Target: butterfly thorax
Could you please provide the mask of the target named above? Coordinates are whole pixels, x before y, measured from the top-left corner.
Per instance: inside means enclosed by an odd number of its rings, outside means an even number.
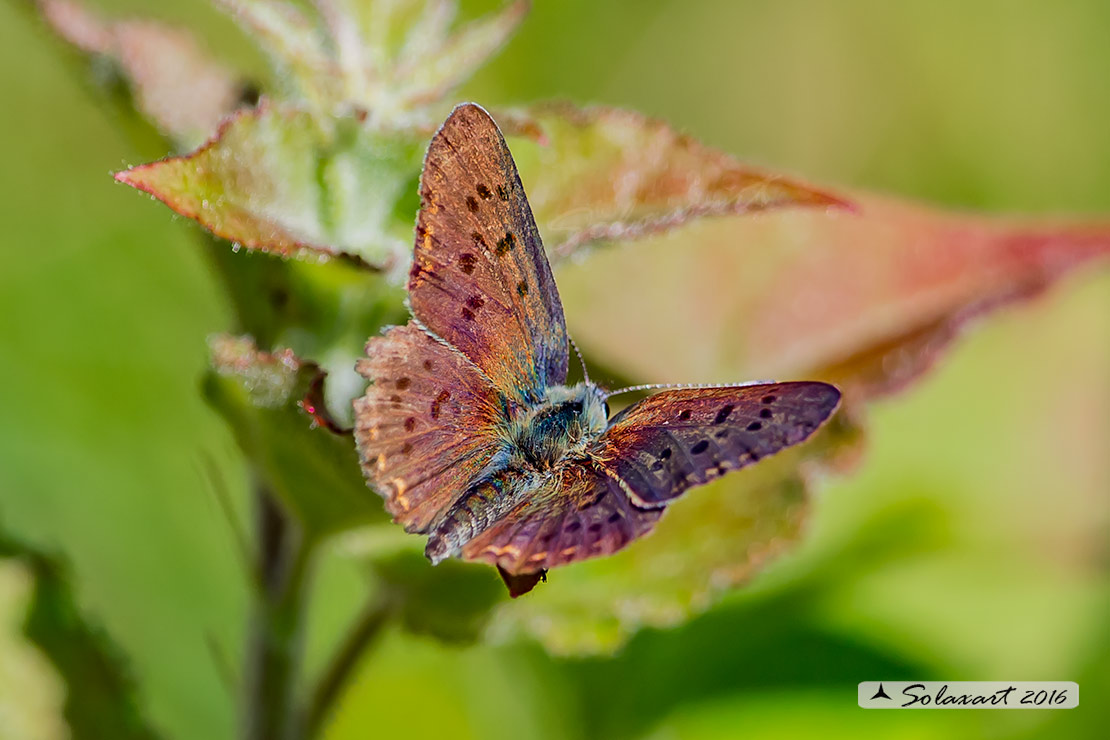
[[[507,447],[516,466],[539,471],[549,471],[563,460],[584,458],[586,449],[606,429],[608,413],[604,398],[599,388],[591,383],[581,383],[574,386],[554,386],[547,389],[543,401],[528,410],[510,423],[506,430]]]

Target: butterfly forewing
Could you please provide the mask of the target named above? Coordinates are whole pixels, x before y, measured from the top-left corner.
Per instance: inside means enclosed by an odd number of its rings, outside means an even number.
[[[540,489],[513,509],[497,523],[467,543],[462,552],[464,559],[485,561],[500,567],[509,574],[532,573],[576,561],[614,553],[650,531],[662,513],[662,509],[645,509],[635,506],[616,480],[602,471],[583,465],[570,465],[563,469]]]
[[[567,373],[568,347],[562,307],[536,226],[512,157],[497,126],[485,111],[472,103],[457,107],[431,142],[424,164],[414,260],[408,286],[410,304],[416,319],[469,357],[500,389],[524,402],[538,402],[547,386],[563,384]]]
[[[729,471],[739,469],[805,440],[830,416],[839,403],[840,392],[831,385],[815,382],[796,382],[720,388],[693,388],[660,392],[636,404],[615,418],[598,443],[598,454],[607,468],[624,483],[633,500],[641,506],[662,506],[693,486],[701,485]]]
[[[410,531],[423,531],[464,492],[469,481],[481,471],[496,451],[496,435],[492,428],[510,402],[497,392],[467,359],[411,324],[389,329],[383,336],[371,339],[367,346],[368,357],[360,361],[358,371],[372,381],[364,397],[355,401],[356,422],[355,433],[363,469],[369,481],[386,499],[386,509]]]

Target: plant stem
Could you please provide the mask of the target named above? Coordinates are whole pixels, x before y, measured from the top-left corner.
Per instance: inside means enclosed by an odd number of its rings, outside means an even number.
[[[336,652],[316,687],[307,710],[305,719],[306,737],[311,738],[317,737],[335,701],[340,695],[363,654],[389,621],[393,613],[394,601],[387,596],[373,599],[367,603]]]
[[[303,736],[296,694],[303,656],[303,635],[307,562],[307,550],[300,534],[264,487],[259,485],[255,491],[257,542],[257,585],[248,635],[245,676],[245,695],[242,737],[246,740],[300,740]]]

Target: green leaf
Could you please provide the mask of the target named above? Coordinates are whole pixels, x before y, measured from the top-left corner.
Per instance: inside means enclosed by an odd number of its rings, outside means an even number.
[[[341,97],[341,81],[333,59],[327,48],[327,41],[315,21],[299,8],[288,3],[269,0],[215,0],[216,4],[222,7],[254,37],[259,46],[270,58],[282,87],[276,92],[282,97],[303,100],[317,110],[330,112],[334,101]]]
[[[514,127],[526,127],[527,135],[513,138],[510,143],[550,258],[565,258],[593,242],[631,239],[669,230],[700,217],[753,212],[789,206],[845,209],[851,206],[838,197],[785,176],[748,167],[728,155],[710,148],[658,121],[633,111],[602,107],[577,108],[571,105],[545,103],[515,114]]]
[[[414,108],[439,101],[464,82],[494,53],[511,37],[530,8],[530,2],[519,0],[508,5],[498,13],[472,22],[440,40],[436,34],[425,34],[425,26],[419,24],[413,28],[394,66],[394,78],[400,105],[404,108]],[[445,10],[435,15],[435,8],[451,5],[444,2],[429,2],[428,7],[432,22],[447,15]]]
[[[442,101],[450,91],[470,77],[512,35],[531,5],[519,0],[486,17],[478,19],[451,31],[458,4],[453,0],[315,0],[318,18],[295,6],[275,0],[218,0],[260,43],[286,84],[281,96],[301,103],[322,119],[361,112],[375,122],[393,124],[429,123],[428,107]]]
[[[205,396],[229,423],[238,443],[269,490],[275,494],[283,507],[300,522],[308,539],[315,540],[343,530],[385,519],[384,510],[378,498],[366,485],[361,475],[353,441],[349,434],[336,434],[319,426],[333,423],[323,403],[323,373],[315,364],[302,361],[287,349],[269,353],[259,351],[250,339],[220,335],[211,340],[214,370],[205,378]]]
[[[129,86],[134,104],[140,112],[181,148],[193,148],[208,138],[222,119],[239,105],[242,94],[242,86],[232,71],[212,59],[187,31],[153,21],[133,20],[109,21],[86,9],[83,5],[65,0],[36,0],[43,18],[57,34],[99,64],[106,62],[118,68],[118,73]]]
[[[116,174],[116,179],[153,195],[181,214],[196,220],[219,236],[246,247],[306,259],[322,260],[344,253],[373,266],[388,269],[406,265],[411,247],[412,215],[417,208],[416,179],[424,143],[410,134],[372,129],[353,118],[340,118],[323,125],[303,110],[265,102],[256,109],[242,112],[225,122],[216,138],[191,154],[135,167]]]
[[[120,651],[99,627],[89,622],[78,606],[69,582],[68,569],[49,555],[0,531],[0,606],[3,601],[27,602],[20,592],[30,597],[21,631],[51,663],[56,677],[24,643],[6,647],[2,641],[9,639],[0,628],[0,652],[4,657],[5,667],[22,668],[18,684],[6,689],[3,685],[6,671],[0,671],[0,727],[7,737],[71,737],[76,740],[100,738],[145,739],[158,737],[139,710],[134,682],[126,668]],[[16,730],[24,722],[33,723],[34,731],[24,735]],[[6,704],[22,694],[22,700],[8,712]],[[64,724],[55,714],[63,706]],[[56,684],[57,676],[64,682],[64,690]]]
[[[812,484],[825,472],[847,466],[857,456],[861,433],[849,409],[843,409],[809,441],[690,493],[669,507],[653,533],[613,556],[550,571],[547,582],[523,597],[499,605],[486,634],[498,642],[522,635],[537,638],[555,654],[607,653],[618,649],[640,628],[674,626],[709,608],[729,589],[746,583],[776,556],[793,546],[801,536],[809,509]]]
[[[496,573],[486,566],[458,561],[449,561],[432,567],[418,546],[378,558],[371,562],[371,569],[386,598],[396,606],[401,624],[411,632],[434,637],[447,642],[464,643],[471,642],[481,635],[488,621],[493,605],[505,599],[504,587]],[[410,537],[414,541],[419,542],[418,538]]]

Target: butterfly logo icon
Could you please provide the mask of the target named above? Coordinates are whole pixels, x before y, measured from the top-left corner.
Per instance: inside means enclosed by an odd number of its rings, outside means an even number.
[[[434,564],[452,556],[496,565],[514,597],[531,589],[550,568],[614,553],[652,530],[667,505],[684,492],[808,439],[831,415],[841,399],[836,387],[815,381],[726,386],[684,386],[660,391],[610,417],[607,400],[612,395],[588,380],[567,386],[570,343],[557,287],[511,153],[491,116],[475,103],[457,106],[431,141],[424,163],[413,260],[407,287],[412,320],[371,339],[357,369],[372,383],[355,404],[355,433],[362,467],[370,485],[383,496],[387,511],[410,532],[428,535],[426,555]]]

